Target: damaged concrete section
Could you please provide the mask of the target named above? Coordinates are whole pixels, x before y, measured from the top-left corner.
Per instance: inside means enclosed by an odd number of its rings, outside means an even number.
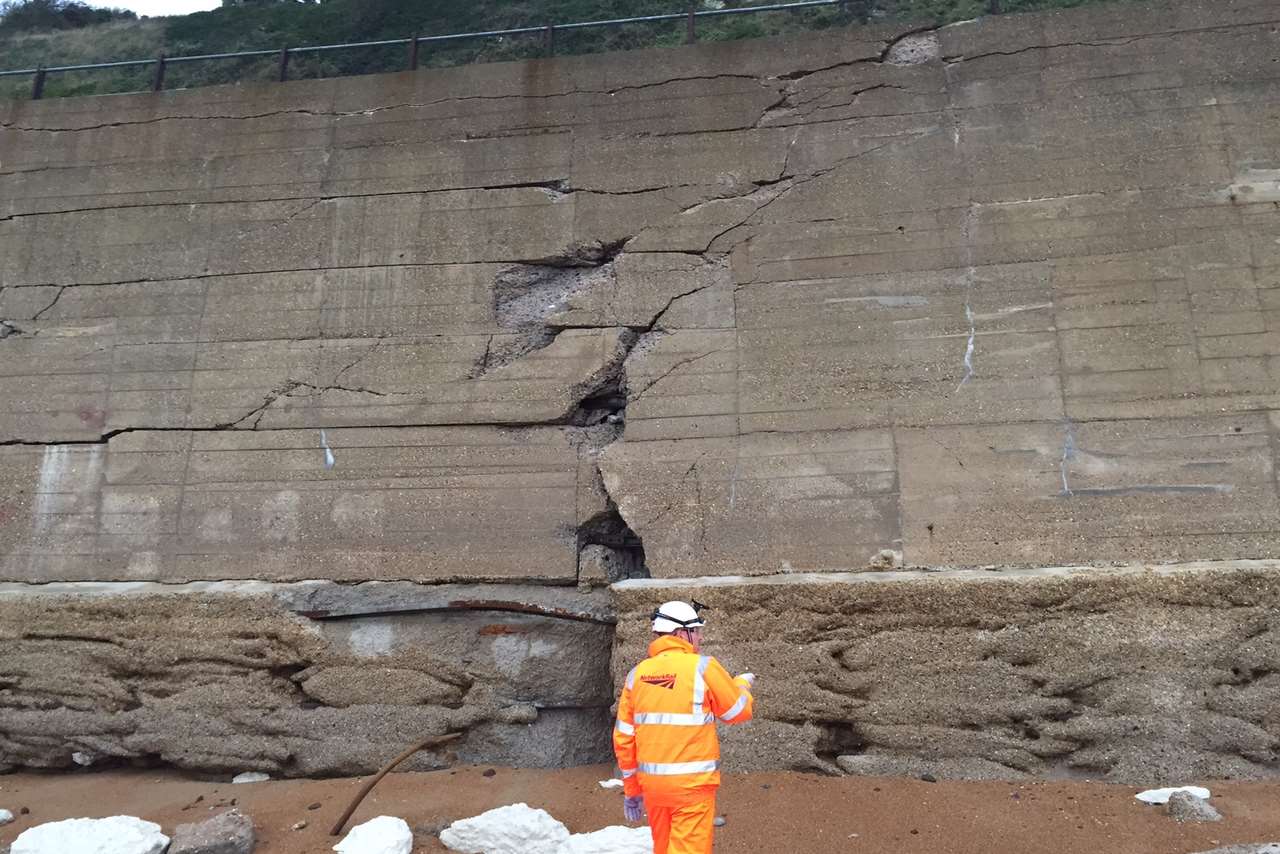
[[[615,586],[619,605],[614,674],[617,683],[647,644],[647,616],[661,600],[694,595],[714,610],[711,650],[732,670],[758,673],[756,724],[724,733],[726,763],[737,769],[788,768],[834,774],[922,774],[963,779],[1082,777],[1145,785],[1169,780],[1274,777],[1280,757],[1280,729],[1273,710],[1280,697],[1280,634],[1274,616],[1280,597],[1280,566],[1268,560],[1115,569],[1057,568],[1025,571],[800,575],[762,580],[708,579],[624,582]]]
[[[1274,1],[1163,0],[979,19],[946,27],[877,23],[803,36],[294,83],[0,104],[0,578],[0,736],[0,763],[61,767],[71,754],[217,770],[258,766],[279,774],[355,773],[422,733],[465,730],[462,745],[422,761],[575,762],[606,757],[611,625],[603,588],[615,584],[625,608],[620,657],[637,655],[652,583],[720,604],[723,649],[739,669],[762,671],[761,722],[726,748],[738,766],[965,776],[1198,774],[1267,777],[1277,765],[1270,717],[1270,563],[1189,572],[1111,573],[1112,565],[1280,557],[1280,222]],[[956,575],[909,569],[986,568]]]
[[[612,696],[606,655],[614,632],[608,599],[566,590],[527,591],[494,585],[424,588],[416,585],[250,584],[55,586],[47,590],[10,584],[0,591],[0,636],[6,652],[0,667],[0,767],[72,768],[74,753],[90,765],[163,763],[204,771],[228,772],[252,769],[288,776],[353,775],[375,771],[398,747],[432,733],[463,732],[464,739],[413,761],[417,768],[439,768],[457,760],[550,768],[605,760]]]

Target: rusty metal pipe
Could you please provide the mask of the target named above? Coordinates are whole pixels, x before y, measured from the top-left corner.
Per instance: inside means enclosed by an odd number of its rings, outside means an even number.
[[[387,774],[401,763],[419,751],[428,747],[438,746],[461,738],[464,733],[456,732],[443,735],[429,737],[407,749],[386,765],[361,787],[353,800],[329,832],[329,836],[337,836],[341,834],[347,822],[363,800],[376,784]]]

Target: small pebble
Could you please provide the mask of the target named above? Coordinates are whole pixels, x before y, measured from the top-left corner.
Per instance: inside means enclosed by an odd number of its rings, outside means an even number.
[[[307,809],[312,811],[320,809],[322,805],[319,801],[308,805]]]
[[[726,819],[722,816],[717,816],[713,821],[713,825],[717,827],[723,827],[726,823]]]
[[[29,815],[30,811],[28,807],[22,806],[19,810],[19,815]]]
[[[496,771],[491,768],[486,770],[482,774],[483,777],[490,778],[496,776]]]
[[[304,820],[296,823],[292,825],[292,829],[296,831],[304,829],[308,826],[308,822]]]
[[[0,809],[0,826],[8,824],[14,821],[14,815],[9,811],[4,809]]]
[[[937,778],[933,775],[927,772],[920,775],[919,779],[925,782],[932,783],[937,783]]]
[[[762,789],[766,790],[771,789],[771,784],[762,784]]]

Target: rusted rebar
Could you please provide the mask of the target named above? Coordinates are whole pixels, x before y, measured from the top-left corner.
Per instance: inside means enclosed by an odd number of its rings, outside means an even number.
[[[387,774],[402,762],[419,751],[429,747],[438,746],[461,738],[463,734],[458,732],[429,737],[407,749],[382,768],[379,772],[363,785],[351,803],[331,829],[329,835],[334,836],[340,835],[347,822],[363,800],[376,784]]]

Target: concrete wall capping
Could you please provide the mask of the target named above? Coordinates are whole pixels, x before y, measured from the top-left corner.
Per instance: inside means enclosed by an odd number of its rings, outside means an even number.
[[[643,649],[646,608],[680,595],[714,604],[716,654],[761,676],[760,721],[725,753],[734,766],[947,776],[1272,776],[1280,766],[1280,635],[1280,148],[1279,19],[1274,0],[1155,0],[1000,16],[940,28],[888,25],[752,41],[362,77],[113,97],[0,102],[0,694],[0,766],[67,767],[73,758],[300,775],[367,773],[413,736],[456,728],[467,736],[419,767],[461,761],[562,764],[605,760],[614,680]],[[763,626],[781,633],[787,652],[771,650]]]

